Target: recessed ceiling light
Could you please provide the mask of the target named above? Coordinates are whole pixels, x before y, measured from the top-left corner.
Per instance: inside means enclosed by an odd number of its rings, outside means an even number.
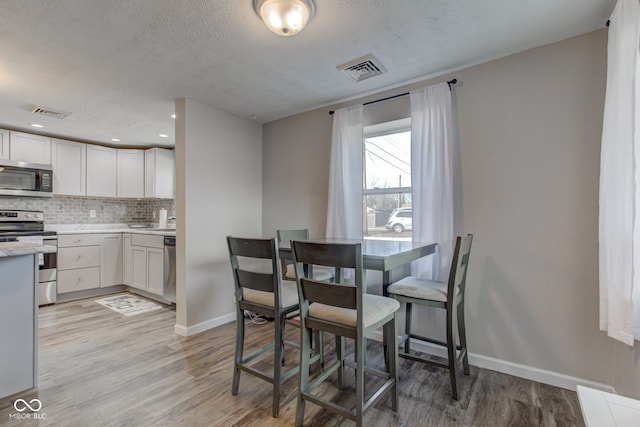
[[[159,137],[164,138],[168,138],[168,135],[164,134],[159,134]]]
[[[111,141],[114,142],[120,142],[120,139],[116,138],[111,138]]]
[[[171,117],[171,118],[175,119],[176,118],[176,114],[172,114]]]
[[[30,126],[37,128],[42,128],[45,127],[41,124],[35,123],[31,123]]]

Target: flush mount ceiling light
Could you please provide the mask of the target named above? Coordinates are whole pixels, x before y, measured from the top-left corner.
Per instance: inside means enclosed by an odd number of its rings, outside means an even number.
[[[282,36],[291,36],[296,34],[301,31],[308,22],[314,17],[316,7],[315,0],[253,0],[253,7],[256,13],[270,30],[275,33]]]

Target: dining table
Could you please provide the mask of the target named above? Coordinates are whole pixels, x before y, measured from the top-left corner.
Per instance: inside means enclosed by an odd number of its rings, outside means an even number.
[[[387,288],[391,283],[391,271],[396,268],[409,264],[414,261],[434,253],[438,243],[428,242],[415,242],[407,240],[375,239],[363,239],[359,240],[347,239],[326,238],[324,239],[311,239],[308,241],[322,243],[362,243],[363,265],[364,269],[369,270],[382,271],[382,295],[388,296]],[[279,255],[281,259],[292,260],[292,255],[290,246],[290,242],[281,242],[279,245]]]

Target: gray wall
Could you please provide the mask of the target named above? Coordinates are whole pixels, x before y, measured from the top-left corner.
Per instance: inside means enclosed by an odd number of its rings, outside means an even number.
[[[614,342],[598,329],[598,198],[599,156],[606,73],[606,31],[599,31],[547,46],[534,49],[427,81],[339,105],[318,109],[263,125],[263,234],[272,236],[279,227],[309,226],[313,235],[322,236],[325,230],[331,127],[330,109],[399,93],[456,77],[460,82],[453,91],[459,131],[459,148],[456,192],[456,232],[476,234],[470,267],[467,306],[469,345],[471,353],[606,384],[614,384]],[[407,114],[407,98],[366,108],[367,121]],[[628,387],[631,393],[639,394],[638,380],[634,388]],[[627,354],[626,367],[634,366]]]
[[[176,239],[177,249],[177,332],[188,335],[234,320],[233,283],[225,237],[229,234],[243,236],[260,236],[262,211],[261,126],[257,123],[205,105],[190,99],[178,99],[176,103],[176,199],[177,221]]]
[[[11,197],[1,196],[0,201],[0,209],[35,210],[44,212],[45,224],[97,224],[120,223],[141,223],[158,222],[157,213],[160,208],[167,209],[170,216],[174,216],[175,210],[174,201],[169,199],[155,200],[141,200],[106,198],[88,198],[61,196],[55,196],[51,198]],[[96,218],[90,217],[90,210],[96,210]],[[152,217],[155,211],[156,217]]]

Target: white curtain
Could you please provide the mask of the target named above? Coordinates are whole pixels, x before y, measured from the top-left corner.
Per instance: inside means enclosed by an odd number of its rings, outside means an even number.
[[[639,78],[640,74],[639,48],[640,42],[640,0],[619,0],[610,18],[608,49],[607,79],[601,151],[600,184],[599,249],[600,300],[600,328],[607,331],[609,336],[632,346],[635,339],[640,339],[640,112],[639,104],[640,100]]]
[[[414,262],[412,266],[412,275],[431,280],[447,280],[450,267],[454,236],[453,219],[452,174],[450,140],[452,136],[452,124],[451,94],[448,84],[445,83],[410,92],[411,112],[411,144],[413,228],[413,242],[438,242],[436,254]]]
[[[358,105],[353,107],[336,110],[333,116],[333,123],[330,168],[326,238],[336,238],[362,239],[363,235],[363,137],[363,105]]]

